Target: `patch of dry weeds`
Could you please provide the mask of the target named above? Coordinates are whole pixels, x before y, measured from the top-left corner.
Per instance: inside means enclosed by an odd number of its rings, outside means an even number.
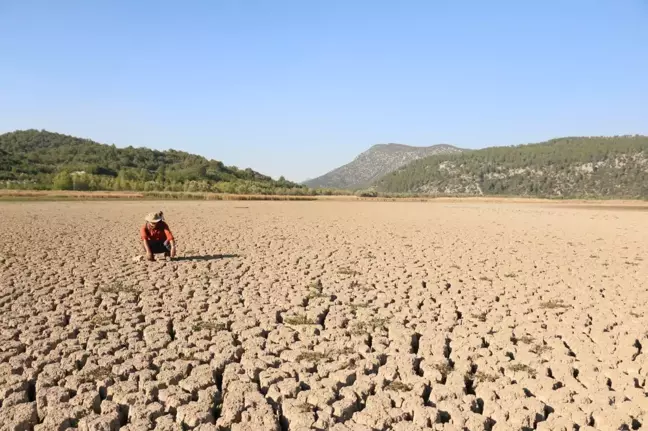
[[[389,318],[375,317],[367,321],[356,322],[351,330],[351,334],[356,335],[362,335],[373,332],[377,330],[385,329],[385,325],[389,322]]]
[[[453,367],[451,365],[446,362],[438,362],[440,363],[435,363],[433,366],[434,369],[438,371],[441,375],[446,376],[453,371]]]
[[[126,284],[120,280],[116,280],[111,283],[107,285],[101,286],[99,287],[99,291],[103,293],[110,293],[114,294],[125,293],[139,293],[138,289],[131,285]]]
[[[389,383],[385,388],[385,390],[388,390],[398,392],[408,392],[412,390],[411,386],[404,383],[401,381],[397,380]]]
[[[478,371],[478,372],[474,374],[473,379],[476,381],[481,383],[486,382],[491,382],[491,383],[496,381],[500,378],[499,377],[498,375],[489,374],[484,372]]]
[[[357,271],[348,267],[341,267],[340,269],[339,267],[338,273],[342,275],[346,275],[353,276],[359,275],[361,274]]]
[[[284,323],[291,325],[312,325],[316,324],[316,322],[306,316],[307,315],[298,314],[284,319]]]
[[[508,366],[509,370],[515,372],[526,372],[530,377],[534,378],[537,374],[536,370],[525,364],[516,364]]]
[[[529,352],[539,355],[541,355],[552,350],[553,350],[550,346],[543,344],[537,344],[531,348]]]
[[[192,331],[197,332],[203,330],[207,330],[216,332],[228,329],[226,324],[222,322],[202,321],[198,321],[200,322],[195,322],[192,326]]]
[[[521,342],[528,345],[529,344],[533,343],[534,339],[535,338],[527,334],[519,338],[517,338],[517,341]]]
[[[487,318],[488,312],[484,312],[477,314],[472,314],[471,317],[481,322],[486,322]]]
[[[323,291],[323,285],[321,281],[322,280],[316,280],[318,281],[312,283],[309,287],[309,293],[307,296],[308,299],[325,298],[330,298],[330,295],[324,294]]]
[[[571,306],[564,304],[563,300],[561,299],[557,299],[559,300],[551,300],[541,303],[540,306],[541,309],[557,309],[564,308],[562,309],[571,308]]]

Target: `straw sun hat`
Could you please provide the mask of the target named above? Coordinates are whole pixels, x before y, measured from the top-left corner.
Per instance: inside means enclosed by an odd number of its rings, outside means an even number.
[[[145,218],[145,222],[146,221],[150,223],[157,223],[163,220],[164,220],[162,210],[158,212],[149,213]]]

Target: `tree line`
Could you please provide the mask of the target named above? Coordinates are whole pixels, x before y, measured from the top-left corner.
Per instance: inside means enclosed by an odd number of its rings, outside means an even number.
[[[334,194],[340,192],[330,189],[313,189],[288,181],[283,177],[276,180],[250,169],[242,169],[232,166],[225,166],[221,161],[209,160],[201,156],[174,150],[159,151],[146,148],[118,148],[114,145],[105,145],[89,140],[41,130],[25,130],[0,135],[0,186],[7,188],[78,190],[158,191],[207,192],[246,194],[292,194],[297,195]]]

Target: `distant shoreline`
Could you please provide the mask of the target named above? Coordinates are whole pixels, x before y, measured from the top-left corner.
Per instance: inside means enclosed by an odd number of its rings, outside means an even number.
[[[648,201],[637,199],[557,199],[532,197],[482,196],[450,197],[446,196],[394,197],[387,196],[369,197],[360,197],[353,195],[315,196],[273,195],[257,195],[175,192],[134,192],[112,191],[63,191],[41,190],[5,190],[0,190],[0,201],[59,201],[75,200],[80,201],[89,200],[126,200],[130,201],[147,200],[169,200],[244,201],[328,201],[351,202],[412,202],[463,203],[500,204],[542,204],[610,209],[611,208],[648,209]]]

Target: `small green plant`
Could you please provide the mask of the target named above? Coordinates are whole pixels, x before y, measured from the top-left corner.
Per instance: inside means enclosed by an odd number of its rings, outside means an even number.
[[[306,316],[307,315],[301,315],[300,314],[290,317],[284,319],[284,323],[291,325],[312,325],[316,323],[311,319]]]
[[[530,377],[534,377],[537,375],[537,371],[525,364],[515,364],[509,366],[508,369],[514,372],[526,372]]]
[[[389,390],[397,392],[408,392],[412,390],[412,387],[400,381],[392,381],[392,382],[388,384],[384,389]]]

